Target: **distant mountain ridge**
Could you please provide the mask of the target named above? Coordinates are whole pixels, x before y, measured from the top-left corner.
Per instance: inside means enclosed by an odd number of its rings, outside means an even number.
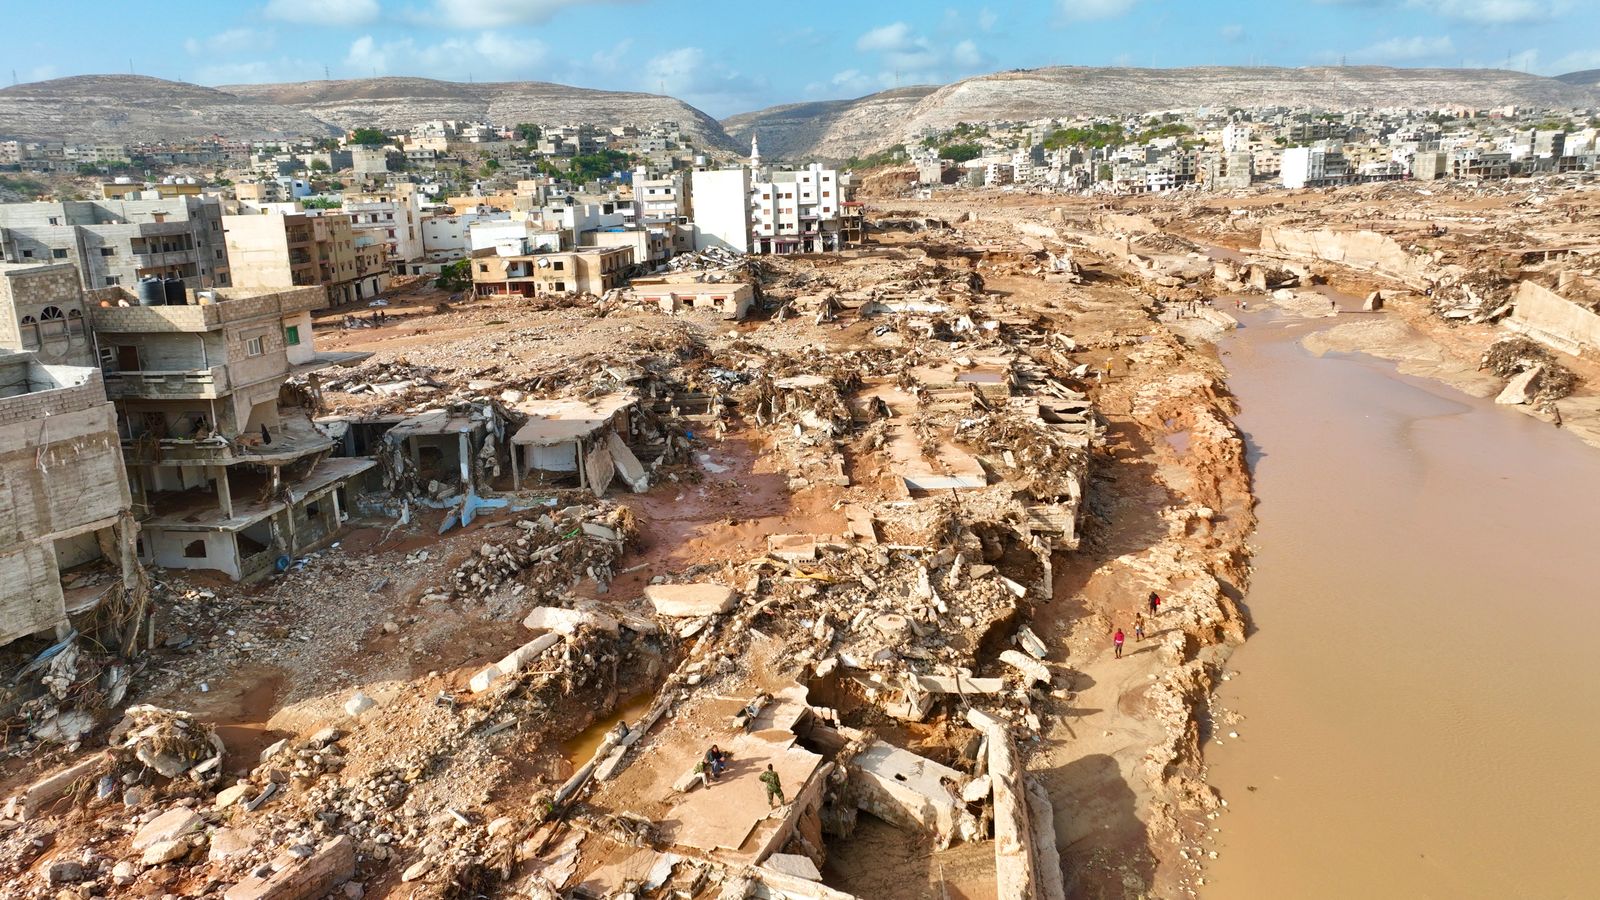
[[[1456,104],[1479,108],[1507,105],[1579,109],[1600,104],[1600,92],[1590,85],[1502,70],[1402,69],[1379,67],[1207,67],[1166,69],[1056,67],[977,76],[936,88],[902,88],[847,101],[786,105],[727,118],[721,124],[741,144],[753,130],[759,137],[764,156],[795,158],[814,156],[846,158],[884,149],[926,129],[946,129],[962,121],[1015,120],[1091,115],[1136,114],[1157,110],[1209,106],[1320,106],[1326,108],[1398,107],[1427,108]]]
[[[135,75],[90,75],[17,85],[0,90],[0,138],[78,141],[183,141],[219,136],[234,139],[268,139],[330,136],[358,127],[400,128],[431,119],[489,120],[500,124],[588,122],[607,125],[646,125],[673,120],[703,148],[733,148],[716,119],[675,98],[639,93],[593,90],[543,82],[459,83],[405,77],[208,87]]]
[[[1137,113],[1204,106],[1434,107],[1457,104],[1480,108],[1507,105],[1559,108],[1600,107],[1600,69],[1550,78],[1503,70],[1403,69],[1376,67],[1206,67],[1174,69],[1056,67],[980,75],[947,85],[903,87],[854,99],[787,104],[717,120],[677,98],[643,93],[596,90],[543,82],[462,83],[407,77],[208,87],[135,75],[85,75],[0,88],[0,139],[133,142],[144,140],[183,141],[218,136],[234,139],[323,137],[361,126],[400,128],[431,119],[489,120],[500,124],[588,122],[611,125],[676,121],[700,148],[744,152],[753,133],[769,160],[844,159],[884,149],[927,130],[946,129],[960,122]]]

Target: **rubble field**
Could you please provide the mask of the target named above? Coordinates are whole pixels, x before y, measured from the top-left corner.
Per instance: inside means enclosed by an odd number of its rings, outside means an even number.
[[[1205,784],[1200,749],[1211,725],[1207,698],[1247,625],[1237,603],[1246,587],[1253,498],[1221,361],[1174,308],[1220,290],[1207,260],[1202,279],[1175,274],[1155,257],[1185,252],[1195,237],[1147,239],[1148,257],[1122,252],[1089,208],[1068,213],[997,200],[979,213],[934,205],[879,208],[867,247],[828,256],[680,261],[752,284],[759,299],[751,316],[649,307],[625,292],[568,298],[450,297],[421,281],[397,286],[382,307],[319,316],[317,345],[371,358],[296,381],[291,388],[344,453],[378,460],[341,533],[257,583],[153,569],[150,648],[108,683],[108,661],[90,650],[49,656],[13,691],[0,837],[0,873],[16,897],[829,898],[1193,896],[1224,802]],[[1121,628],[1129,651],[1116,659],[1110,635]],[[726,753],[701,780],[713,744]]]

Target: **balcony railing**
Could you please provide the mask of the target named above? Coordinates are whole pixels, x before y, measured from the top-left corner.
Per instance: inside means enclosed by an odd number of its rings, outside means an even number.
[[[108,398],[161,399],[216,399],[227,395],[231,389],[226,366],[214,366],[206,369],[161,371],[153,370],[104,372],[104,380]]]

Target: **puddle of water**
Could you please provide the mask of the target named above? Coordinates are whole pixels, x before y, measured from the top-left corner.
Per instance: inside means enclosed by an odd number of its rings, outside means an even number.
[[[1164,438],[1170,447],[1176,452],[1181,455],[1186,454],[1189,449],[1192,435],[1190,431],[1185,430],[1165,434]]]
[[[1242,736],[1206,747],[1210,778],[1229,802],[1204,890],[1210,898],[1481,897],[1573,897],[1591,894],[1600,859],[1588,845],[1600,793],[1594,761],[1600,747],[1600,684],[1592,670],[1591,636],[1600,634],[1599,563],[1592,537],[1600,531],[1600,455],[1550,426],[1427,382],[1396,375],[1392,365],[1363,357],[1312,357],[1294,342],[1309,329],[1254,315],[1250,327],[1224,345],[1261,502],[1249,608],[1258,630],[1229,662],[1241,672],[1219,692],[1219,705],[1247,718],[1215,730]]]
[[[631,729],[637,721],[653,704],[655,697],[652,692],[644,692],[624,701],[607,716],[596,721],[577,736],[561,745],[562,755],[574,766],[581,766],[591,758],[607,735],[619,721],[626,721]]]

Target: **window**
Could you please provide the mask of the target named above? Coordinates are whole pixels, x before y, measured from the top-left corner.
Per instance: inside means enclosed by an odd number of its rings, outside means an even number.
[[[831,197],[831,191],[823,191],[820,195],[825,198]]]
[[[558,281],[554,283],[553,289],[558,292],[564,292],[566,289],[565,282]]]
[[[99,250],[101,257],[108,257],[115,256],[116,252],[114,247],[101,247]]]
[[[121,275],[108,275],[104,277],[104,282],[107,287],[119,285],[121,282]]]
[[[183,554],[184,558],[201,559],[205,559],[207,556],[205,542],[203,538],[189,543],[184,547]]]
[[[285,329],[285,343],[289,346],[297,346],[300,344],[299,325],[287,326]]]
[[[21,255],[25,258],[32,258],[34,254],[32,249],[23,249]]]
[[[557,260],[553,262],[553,266],[554,270],[559,271],[564,270],[564,261]]]
[[[57,226],[61,224],[59,217],[48,217],[48,224],[53,226]]]
[[[478,267],[479,272],[483,273],[487,273],[490,269],[486,263],[480,263]]]
[[[82,311],[77,309],[73,309],[68,312],[67,317],[68,329],[70,333],[78,335],[84,335],[84,317]]]
[[[30,315],[24,315],[20,321],[20,326],[22,342],[25,349],[33,350],[40,348],[39,328],[36,318]]]
[[[219,260],[224,258],[224,249],[215,249],[215,258]]]
[[[245,344],[246,355],[249,357],[256,357],[264,354],[264,341],[260,336],[246,339]]]
[[[68,255],[66,248],[53,248],[51,252],[54,259],[66,259]]]

